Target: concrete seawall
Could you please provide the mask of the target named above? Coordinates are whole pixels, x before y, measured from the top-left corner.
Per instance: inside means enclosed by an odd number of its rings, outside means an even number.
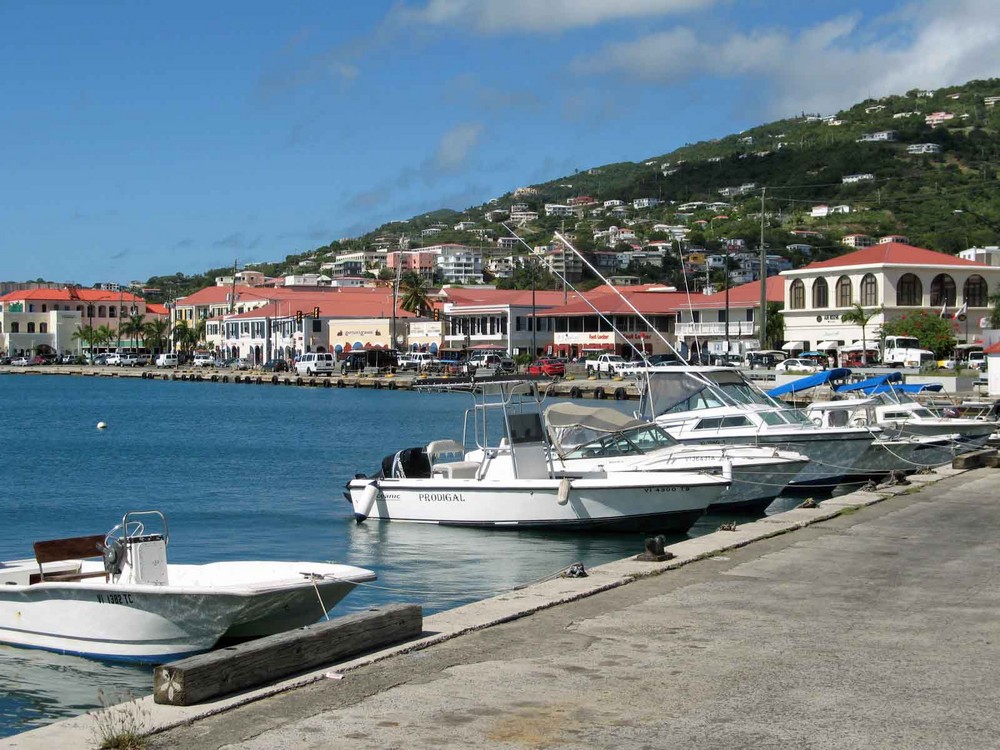
[[[592,569],[588,578],[561,578],[426,618],[425,638],[218,703],[181,709],[140,701],[149,716],[150,747],[307,748],[444,747],[638,747],[993,748],[1000,733],[1000,683],[994,678],[1000,663],[1000,592],[997,588],[1000,511],[995,495],[996,470],[942,471],[913,478],[913,485],[855,493],[671,546],[676,559],[656,564],[624,560]],[[80,717],[9,739],[7,747],[89,747],[93,719]]]

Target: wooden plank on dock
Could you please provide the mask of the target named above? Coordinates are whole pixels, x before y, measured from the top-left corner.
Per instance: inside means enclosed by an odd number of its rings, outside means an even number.
[[[986,460],[997,455],[997,449],[986,448],[962,454],[953,458],[952,469],[970,469],[981,468],[986,465]]]
[[[176,705],[191,705],[277,681],[293,675],[352,656],[418,637],[422,631],[422,608],[418,605],[390,605],[378,609],[347,615],[295,630],[263,638],[231,647],[193,656],[157,667],[154,671],[154,701],[159,704]]]

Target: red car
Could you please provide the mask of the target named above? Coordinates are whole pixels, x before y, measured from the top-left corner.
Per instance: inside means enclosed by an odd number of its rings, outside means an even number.
[[[549,359],[540,359],[533,362],[527,366],[526,371],[528,375],[555,377],[565,375],[565,366],[563,363]]]

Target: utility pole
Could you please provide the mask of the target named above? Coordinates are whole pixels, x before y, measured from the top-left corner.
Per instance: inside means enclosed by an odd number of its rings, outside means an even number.
[[[760,296],[759,337],[760,349],[764,350],[767,345],[765,333],[767,324],[767,254],[764,240],[765,220],[765,198],[766,188],[761,188],[761,217],[760,240]]]

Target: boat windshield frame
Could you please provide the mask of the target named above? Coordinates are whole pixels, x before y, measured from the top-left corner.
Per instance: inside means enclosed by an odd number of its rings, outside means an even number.
[[[575,459],[601,457],[617,457],[647,455],[653,451],[675,446],[681,444],[656,424],[647,422],[642,424],[616,431],[602,434],[563,453],[560,445],[555,446],[563,459]],[[639,436],[642,432],[652,434],[655,445],[645,448],[640,445]],[[585,456],[585,452],[596,450],[600,452]]]

